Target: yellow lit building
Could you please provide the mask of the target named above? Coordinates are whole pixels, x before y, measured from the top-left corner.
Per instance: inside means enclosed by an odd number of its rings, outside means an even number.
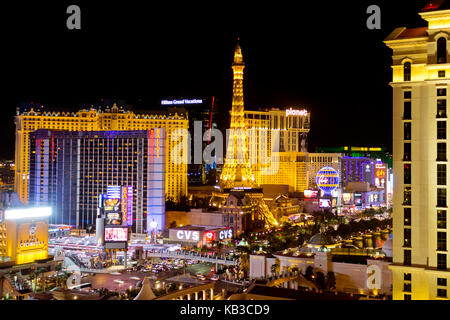
[[[67,112],[47,111],[44,107],[20,111],[18,110],[15,119],[16,130],[15,153],[15,190],[23,202],[28,203],[29,181],[29,133],[38,129],[50,129],[76,131],[131,130],[149,130],[155,128],[164,128],[167,133],[166,142],[166,198],[172,198],[176,200],[183,196],[187,195],[187,163],[174,163],[170,155],[173,149],[182,141],[183,145],[182,150],[187,150],[187,139],[181,138],[172,142],[172,135],[175,129],[188,129],[188,119],[184,109],[169,108],[165,111],[132,112],[114,104],[111,108],[107,107],[103,110],[93,108],[81,110],[77,112]]]
[[[292,108],[286,110],[282,110],[274,108],[266,111],[245,111],[245,124],[247,129],[253,129],[254,134],[249,134],[251,142],[249,145],[249,158],[252,164],[252,170],[254,174],[257,185],[272,184],[278,184],[289,185],[290,191],[296,191],[301,192],[308,187],[307,169],[308,165],[308,154],[306,151],[306,138],[310,128],[310,113],[305,110],[292,110]],[[279,139],[279,152],[271,152],[273,135],[275,129]],[[273,157],[271,161],[265,161],[265,157],[268,160],[271,155]],[[278,164],[272,163],[278,159]],[[259,152],[264,152],[263,156]]]
[[[448,285],[450,281],[448,232],[449,228],[448,200],[450,180],[448,166],[448,131],[447,110],[450,79],[450,62],[448,54],[448,48],[450,36],[450,4],[444,1],[430,1],[419,14],[428,23],[428,27],[418,28],[397,28],[384,41],[387,46],[393,50],[393,78],[390,84],[393,90],[393,168],[395,179],[393,195],[393,263],[391,267],[393,274],[393,300],[448,299]]]
[[[1,258],[0,262],[15,261],[15,265],[30,263],[48,258],[48,219],[47,212],[51,213],[51,208],[24,208],[26,209],[5,210],[2,214],[2,221],[0,223],[0,254]],[[44,215],[35,214],[45,210]]]

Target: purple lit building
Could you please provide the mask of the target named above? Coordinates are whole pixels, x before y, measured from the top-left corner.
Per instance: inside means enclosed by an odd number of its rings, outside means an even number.
[[[165,205],[165,134],[164,129],[158,129],[135,131],[70,131],[41,129],[30,133],[30,171],[29,204],[52,206],[54,213],[50,219],[50,223],[71,225],[83,229],[90,225],[95,225],[98,205],[98,197],[106,192],[108,186],[129,186],[132,200],[128,216],[133,233],[141,233],[150,232],[149,223],[154,220],[164,227]]]

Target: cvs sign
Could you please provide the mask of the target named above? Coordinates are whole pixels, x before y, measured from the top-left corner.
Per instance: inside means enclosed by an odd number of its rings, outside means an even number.
[[[178,230],[176,234],[177,238],[180,240],[186,240],[195,241],[199,241],[199,231],[180,230]]]
[[[233,234],[232,233],[232,229],[226,229],[228,230],[223,230],[219,232],[219,239],[222,240],[227,239],[231,239]]]

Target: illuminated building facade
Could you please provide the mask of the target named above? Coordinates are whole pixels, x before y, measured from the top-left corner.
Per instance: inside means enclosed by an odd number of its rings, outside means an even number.
[[[40,129],[75,131],[103,131],[116,130],[123,131],[149,130],[155,128],[162,128],[166,131],[165,149],[168,155],[182,140],[183,150],[187,150],[187,140],[180,137],[179,141],[172,141],[172,135],[175,129],[188,129],[188,121],[187,116],[183,108],[174,108],[170,107],[163,111],[140,112],[127,110],[114,104],[112,107],[83,109],[77,112],[50,111],[43,107],[26,107],[17,111],[15,119],[16,130],[15,153],[15,189],[23,202],[28,202],[29,184],[29,171],[30,141],[29,134],[34,131]],[[166,179],[165,185],[166,197],[176,200],[187,194],[187,163],[174,163],[171,158],[167,156],[167,160],[165,165]]]
[[[418,14],[429,23],[427,27],[407,29],[403,27],[395,29],[384,41],[387,46],[393,50],[393,78],[390,84],[393,89],[393,168],[395,179],[393,205],[393,242],[393,300],[448,299],[448,286],[450,279],[448,244],[449,237],[448,190],[449,177],[448,162],[448,135],[447,106],[450,78],[450,66],[448,54],[448,46],[450,35],[450,8],[447,2],[430,1],[428,5]]]
[[[61,131],[40,129],[30,134],[30,170],[29,203],[35,205],[48,205],[53,207],[54,213],[51,219],[51,224],[64,224],[76,226],[77,229],[84,229],[88,226],[96,223],[99,196],[107,191],[107,186],[126,186],[132,189],[130,196],[132,202],[130,214],[132,231],[138,233],[143,233],[147,230],[148,217],[157,218],[160,225],[164,226],[164,221],[159,221],[164,214],[164,196],[165,176],[164,172],[165,156],[165,136],[164,129],[157,128],[152,130],[128,131]]]
[[[35,262],[37,260],[43,260],[48,258],[48,218],[51,213],[51,208],[17,208],[5,209],[0,220],[0,248],[1,262],[5,262],[5,257],[9,261],[15,261],[16,265]]]
[[[247,129],[254,129],[249,146],[249,151],[252,167],[257,185],[272,184],[278,184],[289,185],[291,191],[297,191],[301,192],[307,188],[307,135],[310,129],[310,113],[305,110],[294,110],[291,108],[284,110],[274,109],[263,111],[245,111],[245,124]],[[273,137],[279,139],[279,152],[272,151],[272,130],[276,130],[278,137]],[[275,161],[278,157],[278,164],[273,166],[271,162],[264,161],[272,155],[274,158],[270,161]],[[264,155],[260,155],[262,151]]]
[[[333,167],[340,175],[340,162],[341,154],[333,153],[308,153],[308,165],[307,167],[308,173],[307,177],[308,181],[308,188],[317,188],[316,179],[317,174],[322,168],[327,167]]]

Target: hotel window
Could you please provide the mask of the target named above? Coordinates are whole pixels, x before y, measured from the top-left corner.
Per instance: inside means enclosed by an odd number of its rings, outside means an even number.
[[[403,161],[411,161],[411,143],[404,143],[404,154]]]
[[[447,241],[446,232],[438,232],[437,235],[437,250],[440,251],[446,251],[447,249]]]
[[[411,292],[411,283],[404,283],[404,286],[403,291],[406,292]]]
[[[404,250],[404,263],[402,264],[407,265],[411,265],[411,250]]]
[[[437,278],[437,285],[440,286],[447,286],[447,279],[445,278]]]
[[[437,185],[446,185],[446,174],[447,176],[446,168],[446,164],[438,164],[437,167]]]
[[[407,247],[411,247],[411,229],[404,229],[404,245],[402,246]]]
[[[408,301],[411,300],[411,294],[405,294],[404,296],[404,300]]]
[[[404,108],[403,119],[406,120],[411,120],[411,101],[405,101],[404,104]]]
[[[403,205],[411,205],[411,187],[405,187],[404,190],[404,198]]]
[[[446,139],[446,121],[437,121],[437,139]]]
[[[438,77],[441,78],[445,78],[446,72],[445,74],[445,70],[439,70],[438,73]]]
[[[404,184],[411,184],[411,164],[404,164]]]
[[[437,63],[439,64],[448,62],[447,61],[447,39],[443,37],[442,37],[437,40]]]
[[[437,297],[439,297],[446,298],[447,296],[447,290],[445,289],[438,288],[437,291]]]
[[[446,148],[446,143],[437,143],[437,161],[447,161]]]
[[[445,254],[438,253],[437,256],[437,269],[442,270],[446,270],[447,268],[447,255]]]
[[[438,88],[437,91],[437,96],[446,96],[447,94],[447,89],[445,88]]]
[[[437,210],[437,228],[447,229],[446,228],[446,219],[447,221],[446,214],[446,210]]]
[[[404,140],[411,140],[411,122],[405,122],[404,125]]]
[[[404,81],[411,81],[411,63],[409,62],[405,62],[403,66],[404,77]]]
[[[411,99],[411,91],[404,91],[404,99]]]
[[[437,102],[437,118],[446,118],[446,99],[438,99]]]
[[[411,208],[404,208],[404,225],[407,226],[411,226]]]
[[[411,277],[411,273],[404,273],[404,280],[407,281],[411,281],[412,275]]]
[[[438,188],[437,191],[437,206],[440,207],[445,207],[447,206],[446,201],[446,189],[440,188]]]

